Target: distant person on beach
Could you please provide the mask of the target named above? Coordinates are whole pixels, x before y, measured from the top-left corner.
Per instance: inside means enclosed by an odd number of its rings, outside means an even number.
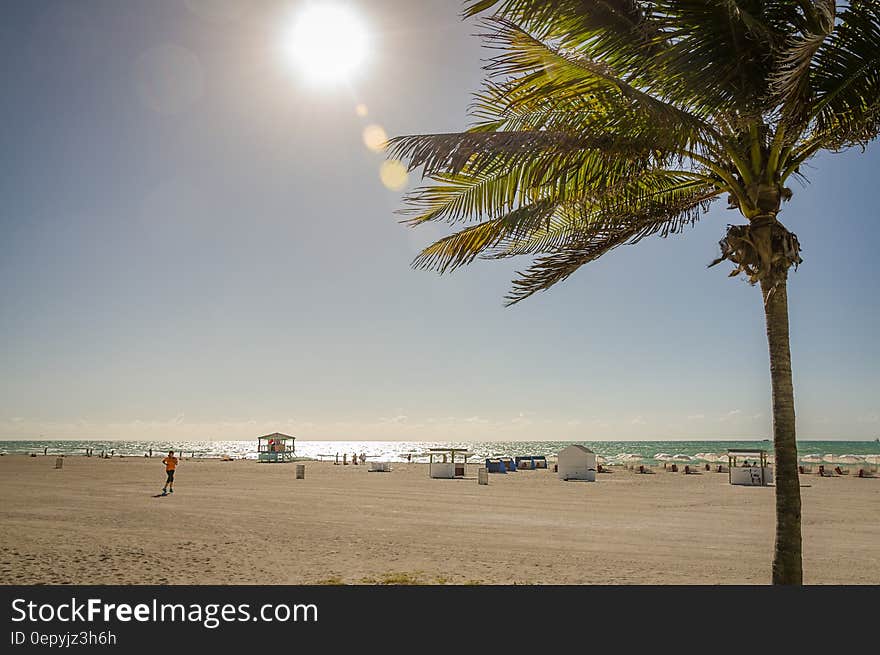
[[[47,447],[44,447],[44,456],[48,455],[47,454]]]
[[[165,464],[166,470],[166,481],[163,487],[163,495],[169,493],[173,493],[173,487],[174,475],[178,462],[178,458],[174,456],[174,451],[169,451],[168,456],[161,461]]]

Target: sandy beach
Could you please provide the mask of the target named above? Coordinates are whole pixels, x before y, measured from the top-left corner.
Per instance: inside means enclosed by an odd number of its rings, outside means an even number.
[[[729,486],[726,474],[687,475],[660,470],[654,475],[639,475],[623,469],[599,476],[597,483],[561,482],[548,469],[491,476],[488,487],[476,484],[476,466],[469,466],[469,479],[429,480],[425,464],[394,464],[392,473],[369,473],[366,466],[336,466],[331,463],[307,462],[305,480],[295,480],[293,464],[258,464],[252,461],[182,460],[173,496],[155,498],[165,480],[160,459],[65,457],[62,470],[54,470],[55,457],[0,456],[0,584],[362,584],[403,582],[509,584],[769,584],[774,532],[773,488]],[[802,477],[805,584],[877,584],[880,580],[880,479]]]

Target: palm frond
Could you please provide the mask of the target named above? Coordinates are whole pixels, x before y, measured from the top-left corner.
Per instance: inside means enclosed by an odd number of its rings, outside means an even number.
[[[620,136],[577,134],[569,132],[553,132],[543,130],[539,131],[472,132],[426,135],[411,135],[392,138],[388,144],[389,157],[409,161],[409,170],[422,169],[427,177],[439,172],[455,175],[465,170],[480,170],[502,163],[512,166],[543,157],[561,163],[589,152],[609,160],[620,158],[643,161],[656,156],[657,151],[651,149],[651,145],[637,139]]]
[[[518,208],[501,217],[472,226],[439,240],[423,250],[412,263],[414,268],[435,270],[442,273],[470,263],[486,250],[494,246],[503,239],[515,239],[522,238],[540,228],[557,207],[553,201],[541,200],[535,203]]]
[[[606,61],[598,61],[574,52],[561,50],[539,40],[517,24],[502,18],[491,18],[483,21],[490,31],[482,35],[487,48],[499,49],[502,53],[490,58],[485,66],[490,78],[503,78],[510,109],[537,98],[551,98],[592,97],[601,106],[607,103],[616,110],[623,103],[644,113],[645,118],[673,129],[688,130],[693,139],[718,134],[713,126],[703,118],[644,90],[630,83]]]
[[[574,235],[569,242],[540,257],[512,283],[513,288],[506,297],[507,305],[515,304],[566,279],[582,266],[596,259],[621,245],[632,245],[651,235],[659,234],[664,237],[679,232],[699,219],[699,205],[716,194],[696,192],[689,197],[675,204],[648,204],[635,211],[623,208],[618,212],[604,212],[592,221],[592,229]]]
[[[880,99],[880,2],[860,2],[853,0],[838,16],[838,23],[831,35],[825,40],[812,57],[809,76],[812,91],[805,102],[801,102],[792,113],[794,119],[810,126],[810,131],[828,140],[827,147],[834,149],[868,142],[880,133],[878,106]]]
[[[621,181],[598,196],[578,202],[558,206],[546,224],[526,235],[515,238],[502,238],[482,256],[487,259],[496,259],[551,252],[561,248],[580,235],[593,229],[594,225],[610,214],[616,216],[655,211],[661,207],[677,207],[695,197],[701,198],[704,203],[700,208],[704,211],[708,211],[708,201],[721,193],[714,184],[690,172],[681,171],[655,170]],[[673,222],[668,226],[675,232],[678,227]]]

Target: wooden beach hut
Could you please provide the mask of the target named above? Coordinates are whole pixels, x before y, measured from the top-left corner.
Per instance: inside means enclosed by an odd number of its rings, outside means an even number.
[[[592,482],[596,480],[597,464],[597,458],[595,453],[582,445],[575,444],[567,447],[560,451],[557,456],[557,475],[560,480],[583,480]]]
[[[430,478],[442,478],[451,479],[457,477],[464,477],[466,473],[466,466],[467,458],[473,454],[465,449],[451,448],[431,448],[429,451],[429,466],[428,470]],[[462,461],[455,461],[460,457]]]
[[[773,483],[773,468],[768,464],[767,450],[757,449],[729,449],[727,454],[729,465],[729,482],[733,485],[758,486],[767,486]]]
[[[273,433],[258,438],[258,462],[265,463],[280,463],[293,461],[295,454],[295,437],[279,433]]]

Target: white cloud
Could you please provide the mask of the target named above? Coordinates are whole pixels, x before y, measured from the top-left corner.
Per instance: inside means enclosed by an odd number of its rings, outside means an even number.
[[[528,425],[532,423],[532,422],[528,417],[532,415],[532,412],[525,413],[523,412],[519,412],[518,415],[511,420],[511,424]]]
[[[719,418],[719,422],[724,422],[742,414],[742,410],[738,409],[735,409],[728,412],[724,415]]]
[[[404,423],[408,420],[408,416],[400,414],[390,418],[386,417],[380,417],[379,422],[387,424],[399,424]]]

